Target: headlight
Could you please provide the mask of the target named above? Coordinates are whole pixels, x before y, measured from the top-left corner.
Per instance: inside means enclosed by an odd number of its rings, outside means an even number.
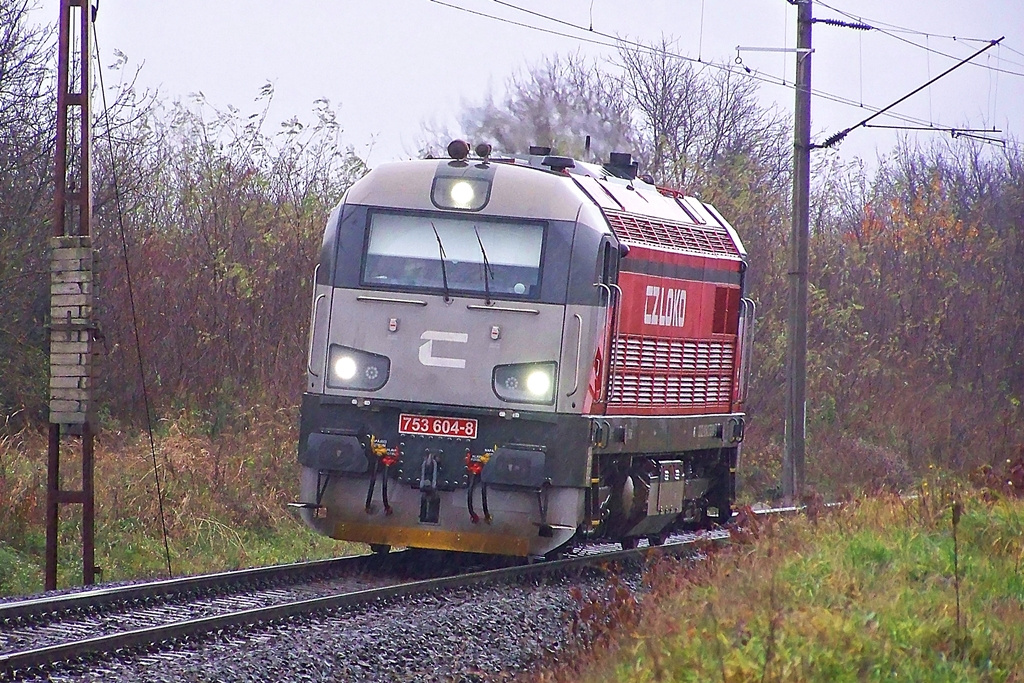
[[[464,180],[460,180],[451,185],[450,196],[454,206],[459,207],[469,207],[473,205],[474,199],[476,194],[472,185],[468,182]]]
[[[550,404],[554,402],[555,382],[557,364],[552,362],[495,366],[492,381],[493,392],[503,401],[523,403]]]
[[[373,391],[382,388],[389,378],[390,360],[385,356],[371,353],[339,345],[331,345],[328,357],[328,372],[327,383],[329,387]]]
[[[477,211],[483,208],[489,200],[491,185],[488,179],[472,177],[446,177],[442,176],[434,179],[431,198],[434,205],[440,208],[470,211]]]

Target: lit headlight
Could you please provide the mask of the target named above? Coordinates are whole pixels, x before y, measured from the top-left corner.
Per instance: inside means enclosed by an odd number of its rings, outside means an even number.
[[[552,362],[495,366],[493,371],[492,386],[495,394],[503,401],[523,403],[550,404],[554,402],[555,380],[557,364]]]
[[[350,355],[339,355],[334,361],[332,365],[334,376],[344,381],[348,381],[354,378],[358,370],[357,364],[354,358]]]
[[[451,199],[455,206],[460,207],[468,207],[472,205],[475,194],[474,190],[471,184],[463,180],[454,183],[451,187],[450,193]]]
[[[329,387],[373,391],[382,388],[389,378],[390,361],[387,357],[339,345],[331,345],[329,350],[327,383]]]
[[[431,198],[435,206],[440,208],[473,211],[481,210],[489,199],[491,184],[487,179],[471,177],[446,177],[442,176],[434,179]]]
[[[552,382],[550,374],[544,370],[533,370],[527,377],[526,386],[529,393],[535,396],[547,396],[550,392]]]

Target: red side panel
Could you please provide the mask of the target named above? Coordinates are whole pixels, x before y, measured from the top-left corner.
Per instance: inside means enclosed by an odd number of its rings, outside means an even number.
[[[623,262],[619,280],[622,294],[611,361],[612,365],[607,405],[607,414],[678,415],[721,413],[733,410],[736,397],[738,357],[737,335],[740,289],[740,261],[665,252],[654,249],[634,248]]]

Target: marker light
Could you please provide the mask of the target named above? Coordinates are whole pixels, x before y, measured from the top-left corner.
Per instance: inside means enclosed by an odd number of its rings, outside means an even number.
[[[492,388],[496,396],[503,401],[517,403],[552,404],[554,400],[555,382],[557,367],[556,362],[541,362],[495,366],[492,378]]]
[[[526,383],[528,391],[535,396],[541,397],[548,395],[551,387],[551,378],[547,371],[541,370],[535,370],[528,375]]]
[[[460,175],[458,176],[439,176],[434,179],[431,191],[431,199],[434,205],[442,209],[451,209],[463,211],[479,211],[488,203],[491,187],[491,183],[488,178]]]
[[[385,356],[343,346],[332,344],[329,350],[327,384],[332,388],[354,389],[368,391],[374,391],[383,387],[389,379],[390,369],[390,360]]]
[[[358,368],[355,359],[348,355],[344,355],[336,358],[333,365],[334,373],[337,378],[344,380],[351,380],[355,375]]]
[[[475,194],[472,185],[464,180],[460,180],[452,184],[450,192],[450,196],[452,201],[457,208],[471,208]]]

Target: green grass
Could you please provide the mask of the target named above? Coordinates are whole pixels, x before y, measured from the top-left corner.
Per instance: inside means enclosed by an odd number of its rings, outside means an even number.
[[[275,528],[261,531],[245,530],[237,531],[214,519],[199,520],[192,533],[178,534],[169,543],[173,575],[178,576],[328,558],[364,552],[366,548],[358,544],[342,543],[314,534],[297,520],[282,518]],[[96,535],[96,563],[102,572],[96,577],[98,582],[150,578],[162,578],[167,576],[164,546],[158,531],[155,535],[143,526],[121,520],[110,524],[99,523]],[[28,546],[18,549],[0,541],[0,595],[26,595],[41,592],[43,587],[44,538],[40,529],[29,541]],[[62,587],[82,584],[79,520],[69,520],[61,524],[58,569],[58,586]]]
[[[942,681],[1024,681],[1024,579],[1021,575],[1024,502],[1012,499],[988,500],[986,496],[946,485],[937,493],[924,487],[919,498],[907,501],[894,497],[864,500],[813,521],[801,517],[775,521],[699,563],[682,568],[658,563],[647,575],[654,591],[643,599],[642,616],[633,628],[605,633],[603,647],[581,653],[576,663],[539,674],[540,680],[635,681]],[[957,621],[951,503],[956,498],[966,506],[957,530],[961,611]]]

